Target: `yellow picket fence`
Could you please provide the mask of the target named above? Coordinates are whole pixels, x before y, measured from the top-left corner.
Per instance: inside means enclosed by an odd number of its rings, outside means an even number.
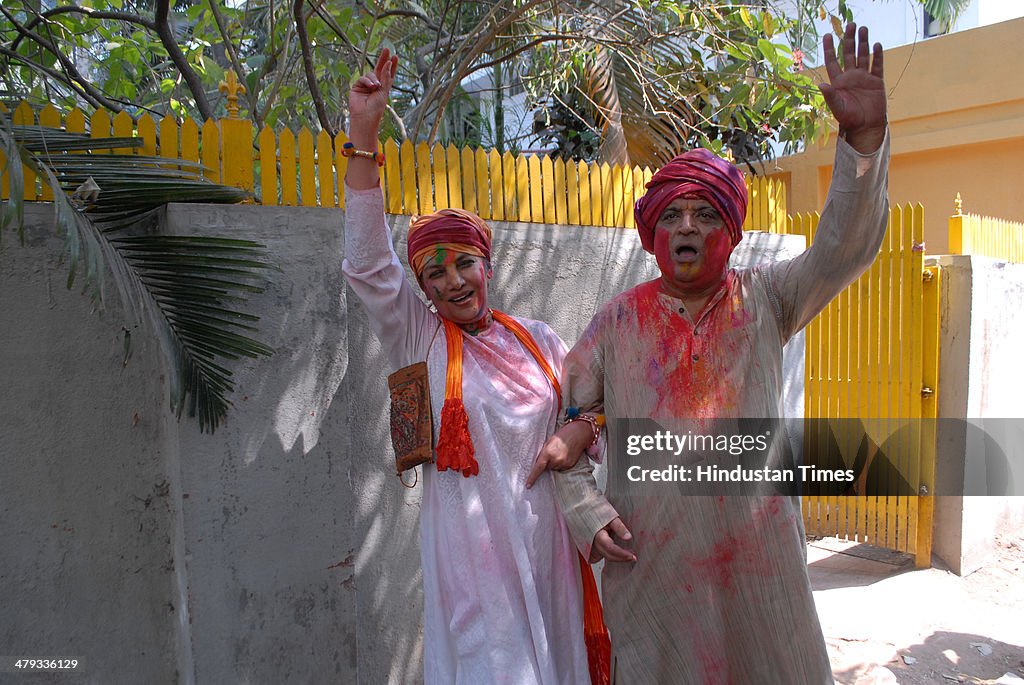
[[[865,442],[878,446],[910,419],[935,416],[937,387],[938,270],[923,270],[923,209],[919,206],[893,208],[886,240],[874,265],[811,323],[807,328],[805,416],[824,420],[861,419],[862,436],[844,435],[838,458],[850,459],[850,450]],[[632,205],[653,173],[648,169],[565,162],[535,155],[516,156],[480,150],[387,141],[382,179],[389,213],[411,215],[445,207],[464,207],[487,219],[621,227],[633,226]],[[141,116],[137,122],[123,112],[112,118],[101,110],[88,117],[76,109],[63,116],[50,106],[37,114],[24,102],[14,112],[13,121],[89,133],[92,137],[137,136],[144,141],[136,153],[202,162],[211,180],[248,189],[265,205],[343,207],[346,160],[340,153],[346,136],[262,129],[256,136],[250,121],[228,118],[202,124]],[[805,523],[809,534],[837,536],[916,554],[919,565],[927,563],[930,547],[931,497],[809,497],[804,500]],[[748,177],[750,204],[744,229],[800,234],[813,241],[818,217],[799,215],[787,221],[785,185],[778,180]],[[925,428],[900,437],[902,452],[923,458],[908,467],[914,487],[931,491],[934,474],[934,439]],[[804,451],[810,461],[835,459],[818,434],[807,434]],[[47,200],[47,190],[27,173],[25,199]]]
[[[922,206],[892,207],[887,233],[875,263],[861,277],[838,296],[806,329],[805,416],[809,419],[804,438],[805,461],[821,465],[851,467],[858,463],[863,470],[851,496],[807,496],[803,501],[805,523],[808,534],[840,537],[914,554],[920,567],[930,564],[932,508],[934,493],[935,454],[934,422],[937,398],[939,308],[938,303],[939,269],[923,266],[923,210]],[[805,235],[812,242],[817,226],[817,215],[793,216],[792,232]],[[869,468],[882,445],[894,468],[879,474]],[[903,492],[889,496],[868,496],[865,492]],[[869,473],[875,482],[866,482]]]
[[[1024,263],[1024,223],[1010,221],[972,214],[962,214],[962,199],[958,193],[955,204],[954,215],[949,218],[949,253],[990,257],[1016,263]]]
[[[419,214],[450,206],[473,210],[485,219],[633,228],[633,204],[654,172],[648,168],[565,161],[539,155],[518,155],[450,146],[388,142],[384,146],[383,184],[388,212],[395,214]],[[157,120],[145,114],[135,122],[124,112],[113,117],[99,109],[88,118],[77,109],[63,117],[50,105],[37,114],[23,101],[14,111],[15,124],[37,123],[74,132],[89,132],[92,137],[138,136],[144,143],[135,153],[202,162],[210,180],[250,190],[264,205],[344,207],[343,182],[347,161],[340,153],[347,138],[342,132],[333,138],[324,132],[261,129],[257,136],[251,122],[228,117],[200,125],[189,119],[180,125],[172,116]],[[748,176],[750,206],[744,229],[783,233],[786,229],[786,188],[780,180]],[[28,172],[25,195],[28,200],[49,199],[44,188]]]

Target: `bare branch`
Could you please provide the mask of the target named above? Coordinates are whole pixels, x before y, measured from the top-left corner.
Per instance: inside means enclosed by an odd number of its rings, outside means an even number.
[[[294,28],[291,26],[286,34],[283,46],[284,61],[271,88],[267,97],[260,117],[265,121],[276,98],[279,90],[285,78],[293,67],[293,63],[289,58],[289,51]]]
[[[77,83],[66,74],[61,73],[34,62],[19,54],[4,45],[0,45],[0,53],[20,63],[24,64],[45,74],[54,80],[67,86],[75,93],[83,98],[92,106],[96,108],[102,108],[102,103],[93,98],[90,93],[83,91],[78,83]]]
[[[155,30],[170,59],[178,70],[190,91],[201,116],[204,120],[213,118],[213,110],[206,96],[201,79],[190,66],[175,37],[169,22],[169,0],[156,0],[155,23]]]
[[[398,129],[399,135],[401,140],[404,141],[408,139],[408,134],[405,125],[401,118],[391,105],[387,103],[386,110],[390,112]]]
[[[461,58],[454,67],[449,81],[437,97],[438,109],[427,141],[432,141],[436,136],[444,109],[464,77],[474,71],[471,66],[493,41],[495,37],[503,32],[513,23],[534,8],[551,0],[528,0],[524,4],[509,11],[488,30],[482,31],[475,43],[467,49],[460,50]],[[483,21],[477,26],[485,26],[494,20],[499,11],[507,9],[499,2],[491,10]],[[425,109],[420,111],[414,133],[417,135],[425,113]],[[432,101],[425,92],[424,103]],[[437,91],[437,86],[431,89]]]
[[[425,14],[416,10],[402,9],[395,9],[382,12],[376,15],[378,19],[383,19],[393,17],[406,17],[418,19],[424,23],[429,30],[443,33],[445,38],[449,35],[443,28],[435,23]]]
[[[331,15],[323,10],[323,4],[325,0],[318,0],[314,3],[310,5],[312,9],[345,45],[356,62],[362,61],[365,52],[358,49],[350,40],[343,30],[337,23]]]
[[[218,6],[218,0],[207,0],[224,43],[225,50],[240,80],[247,84],[247,73],[240,61],[237,52],[228,32],[223,16]],[[257,95],[252,89],[247,87],[245,93],[249,106],[249,110],[260,130],[263,126],[263,122],[258,109]]]
[[[321,128],[326,131],[333,138],[337,132],[328,115],[316,78],[311,49],[306,28],[306,19],[303,15],[303,6],[304,0],[294,0],[293,7],[293,18],[295,23],[296,33],[300,44],[303,64],[306,80],[317,114]]]

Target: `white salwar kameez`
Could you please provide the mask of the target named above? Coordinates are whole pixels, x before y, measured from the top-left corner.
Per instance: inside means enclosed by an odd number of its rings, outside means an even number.
[[[534,358],[507,328],[495,322],[479,336],[463,335],[463,396],[480,475],[467,478],[454,471],[438,472],[432,464],[422,468],[421,540],[424,587],[424,675],[426,684],[562,684],[590,682],[584,640],[578,556],[559,510],[551,478],[545,475],[528,491],[524,481],[547,436],[554,432],[558,409],[556,393]],[[434,436],[438,435],[447,361],[445,331],[438,318],[415,294],[392,247],[380,190],[356,191],[346,187],[346,255],[342,269],[350,285],[367,308],[371,324],[395,369],[427,359],[434,413]],[[567,348],[545,323],[520,319],[558,375]]]

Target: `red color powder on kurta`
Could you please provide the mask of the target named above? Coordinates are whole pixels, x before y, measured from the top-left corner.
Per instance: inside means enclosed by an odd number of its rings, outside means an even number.
[[[731,589],[734,572],[733,564],[736,552],[737,542],[735,537],[728,535],[717,543],[708,557],[694,563],[694,566],[712,577],[717,585],[723,589]]]
[[[722,644],[717,640],[710,640],[703,634],[696,637],[697,646],[696,651],[700,662],[702,681],[703,685],[721,685],[732,682],[728,673],[728,664],[726,656],[726,645]]]

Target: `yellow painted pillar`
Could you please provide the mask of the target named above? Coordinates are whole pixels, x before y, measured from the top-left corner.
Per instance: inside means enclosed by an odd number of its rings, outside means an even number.
[[[229,70],[226,75],[226,80],[219,83],[219,90],[227,95],[227,103],[228,117],[220,121],[220,129],[222,152],[222,172],[220,176],[223,184],[244,189],[249,192],[254,192],[255,188],[254,172],[253,129],[251,121],[238,119],[238,96],[246,92],[245,86],[239,82],[235,70]]]

